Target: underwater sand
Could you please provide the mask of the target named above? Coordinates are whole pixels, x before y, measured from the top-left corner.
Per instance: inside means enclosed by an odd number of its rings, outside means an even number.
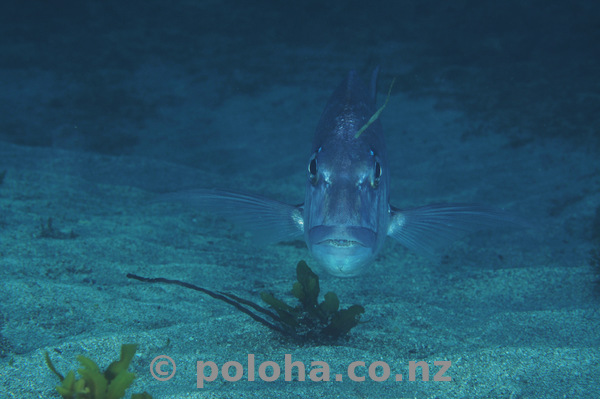
[[[159,1],[108,2],[82,2],[67,8],[50,9],[46,4],[3,11],[0,71],[0,173],[6,172],[0,187],[0,379],[0,398],[53,398],[58,380],[43,363],[45,350],[62,373],[77,368],[76,355],[85,354],[104,368],[117,357],[122,343],[140,344],[130,369],[138,375],[129,393],[146,391],[156,398],[336,398],[599,398],[600,352],[600,101],[597,5],[538,7],[545,2],[455,3],[432,1],[368,9],[356,2],[250,6],[243,2],[182,2],[168,6]],[[533,228],[488,230],[466,237],[445,250],[438,261],[417,256],[390,240],[370,270],[359,278],[340,279],[321,272],[301,241],[256,247],[251,236],[228,222],[183,205],[151,202],[157,193],[191,187],[220,187],[252,192],[293,204],[302,203],[312,134],[329,95],[350,69],[357,69],[366,80],[376,64],[382,65],[378,89],[381,105],[393,77],[399,77],[382,118],[390,158],[392,205],[403,208],[438,202],[475,202],[505,209],[532,222]],[[291,302],[296,263],[303,258],[321,277],[321,292],[336,291],[343,307],[361,303],[365,310],[363,322],[335,345],[300,345],[275,333],[229,306],[200,293],[173,286],[145,284],[125,278],[126,274],[180,279],[214,291],[224,291],[259,303],[261,290]],[[282,368],[282,377],[274,382],[218,379],[196,388],[196,361],[245,362],[254,353],[257,362],[276,361]],[[354,361],[389,363],[392,372],[407,375],[409,361],[425,361],[431,366],[431,381],[334,381]],[[323,360],[331,366],[332,382],[283,381],[284,354],[306,364]],[[165,383],[152,378],[149,364],[159,355],[168,355],[178,364],[175,376]],[[434,361],[451,361],[450,382],[433,381]]]

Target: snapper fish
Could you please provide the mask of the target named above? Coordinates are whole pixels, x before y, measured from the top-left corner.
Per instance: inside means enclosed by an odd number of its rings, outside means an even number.
[[[159,197],[159,201],[183,201],[201,210],[220,215],[252,232],[262,243],[273,243],[292,240],[303,237],[310,252],[323,269],[334,276],[349,277],[358,275],[367,271],[384,245],[386,238],[390,237],[411,250],[424,255],[434,255],[438,249],[466,234],[483,228],[505,225],[521,225],[519,220],[504,211],[475,204],[435,204],[407,209],[400,209],[390,205],[390,173],[383,130],[378,116],[386,104],[376,110],[377,69],[373,72],[369,88],[362,82],[355,71],[351,71],[332,94],[318,123],[306,169],[306,185],[304,203],[300,205],[291,205],[257,195],[220,189],[193,189],[164,194]]]

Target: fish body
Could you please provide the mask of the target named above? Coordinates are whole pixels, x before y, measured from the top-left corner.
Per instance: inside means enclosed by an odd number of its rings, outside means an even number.
[[[487,227],[502,225],[521,225],[520,220],[503,211],[474,204],[437,204],[401,210],[390,205],[390,173],[383,131],[380,121],[376,119],[357,135],[376,112],[376,69],[368,88],[352,70],[332,94],[318,123],[306,169],[306,187],[304,204],[294,206],[253,194],[217,189],[194,189],[162,195],[159,200],[184,201],[201,209],[222,215],[252,232],[261,242],[268,243],[292,240],[303,236],[309,250],[321,266],[332,275],[343,277],[355,276],[367,271],[389,236],[410,249],[425,255],[432,255],[438,249],[466,233]]]
[[[340,276],[355,275],[371,263],[384,244],[390,224],[389,189],[390,180],[385,141],[380,121],[376,120],[357,138],[356,133],[365,125],[376,111],[374,94],[375,74],[369,89],[362,83],[355,72],[351,72],[332,94],[318,124],[312,146],[312,153],[309,160],[303,214],[305,240],[311,253],[330,273]]]

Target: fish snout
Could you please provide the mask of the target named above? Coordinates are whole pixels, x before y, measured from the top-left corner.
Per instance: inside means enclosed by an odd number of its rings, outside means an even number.
[[[336,276],[345,277],[355,276],[361,273],[366,265],[372,261],[375,253],[375,249],[377,241],[377,236],[375,232],[368,228],[357,226],[333,226],[321,225],[313,227],[309,230],[307,238],[307,243],[313,255],[324,268],[329,273]]]

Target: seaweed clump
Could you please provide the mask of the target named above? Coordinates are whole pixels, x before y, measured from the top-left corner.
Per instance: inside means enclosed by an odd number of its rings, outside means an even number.
[[[59,394],[65,399],[119,399],[124,397],[126,391],[136,378],[135,374],[127,371],[130,363],[137,349],[137,344],[124,344],[121,348],[121,352],[120,359],[110,364],[104,372],[100,371],[98,365],[90,359],[81,355],[77,357],[82,367],[77,370],[81,377],[80,379],[76,379],[74,371],[69,371],[66,377],[57,371],[50,359],[48,352],[45,352],[45,360],[50,370],[60,379],[61,384],[56,387]],[[152,399],[151,395],[145,392],[141,394],[133,394],[130,399]]]
[[[296,268],[297,279],[292,288],[291,292],[300,302],[299,306],[293,307],[274,297],[272,293],[261,292],[261,299],[277,312],[280,324],[292,334],[305,340],[320,341],[331,339],[336,339],[346,334],[360,322],[361,314],[365,312],[363,306],[355,305],[339,310],[339,300],[335,292],[326,292],[323,302],[319,303],[318,298],[320,291],[319,278],[304,261],[300,261]]]
[[[68,233],[63,232],[57,229],[53,226],[53,220],[51,217],[47,219],[46,225],[42,220],[40,226],[40,232],[38,238],[64,239],[74,239],[79,236],[72,230]]]
[[[292,293],[300,302],[299,306],[293,307],[274,297],[272,293],[262,292],[261,297],[275,312],[261,306],[255,303],[232,294],[220,291],[215,292],[183,281],[163,278],[149,278],[127,273],[128,278],[150,283],[161,283],[177,285],[203,293],[232,306],[261,324],[288,337],[300,342],[331,342],[345,335],[360,322],[361,314],[365,312],[363,307],[359,305],[354,305],[346,309],[339,310],[339,300],[336,294],[332,292],[325,293],[324,302],[318,303],[318,298],[320,290],[318,277],[303,260],[297,264],[296,276],[298,281],[292,286]]]

